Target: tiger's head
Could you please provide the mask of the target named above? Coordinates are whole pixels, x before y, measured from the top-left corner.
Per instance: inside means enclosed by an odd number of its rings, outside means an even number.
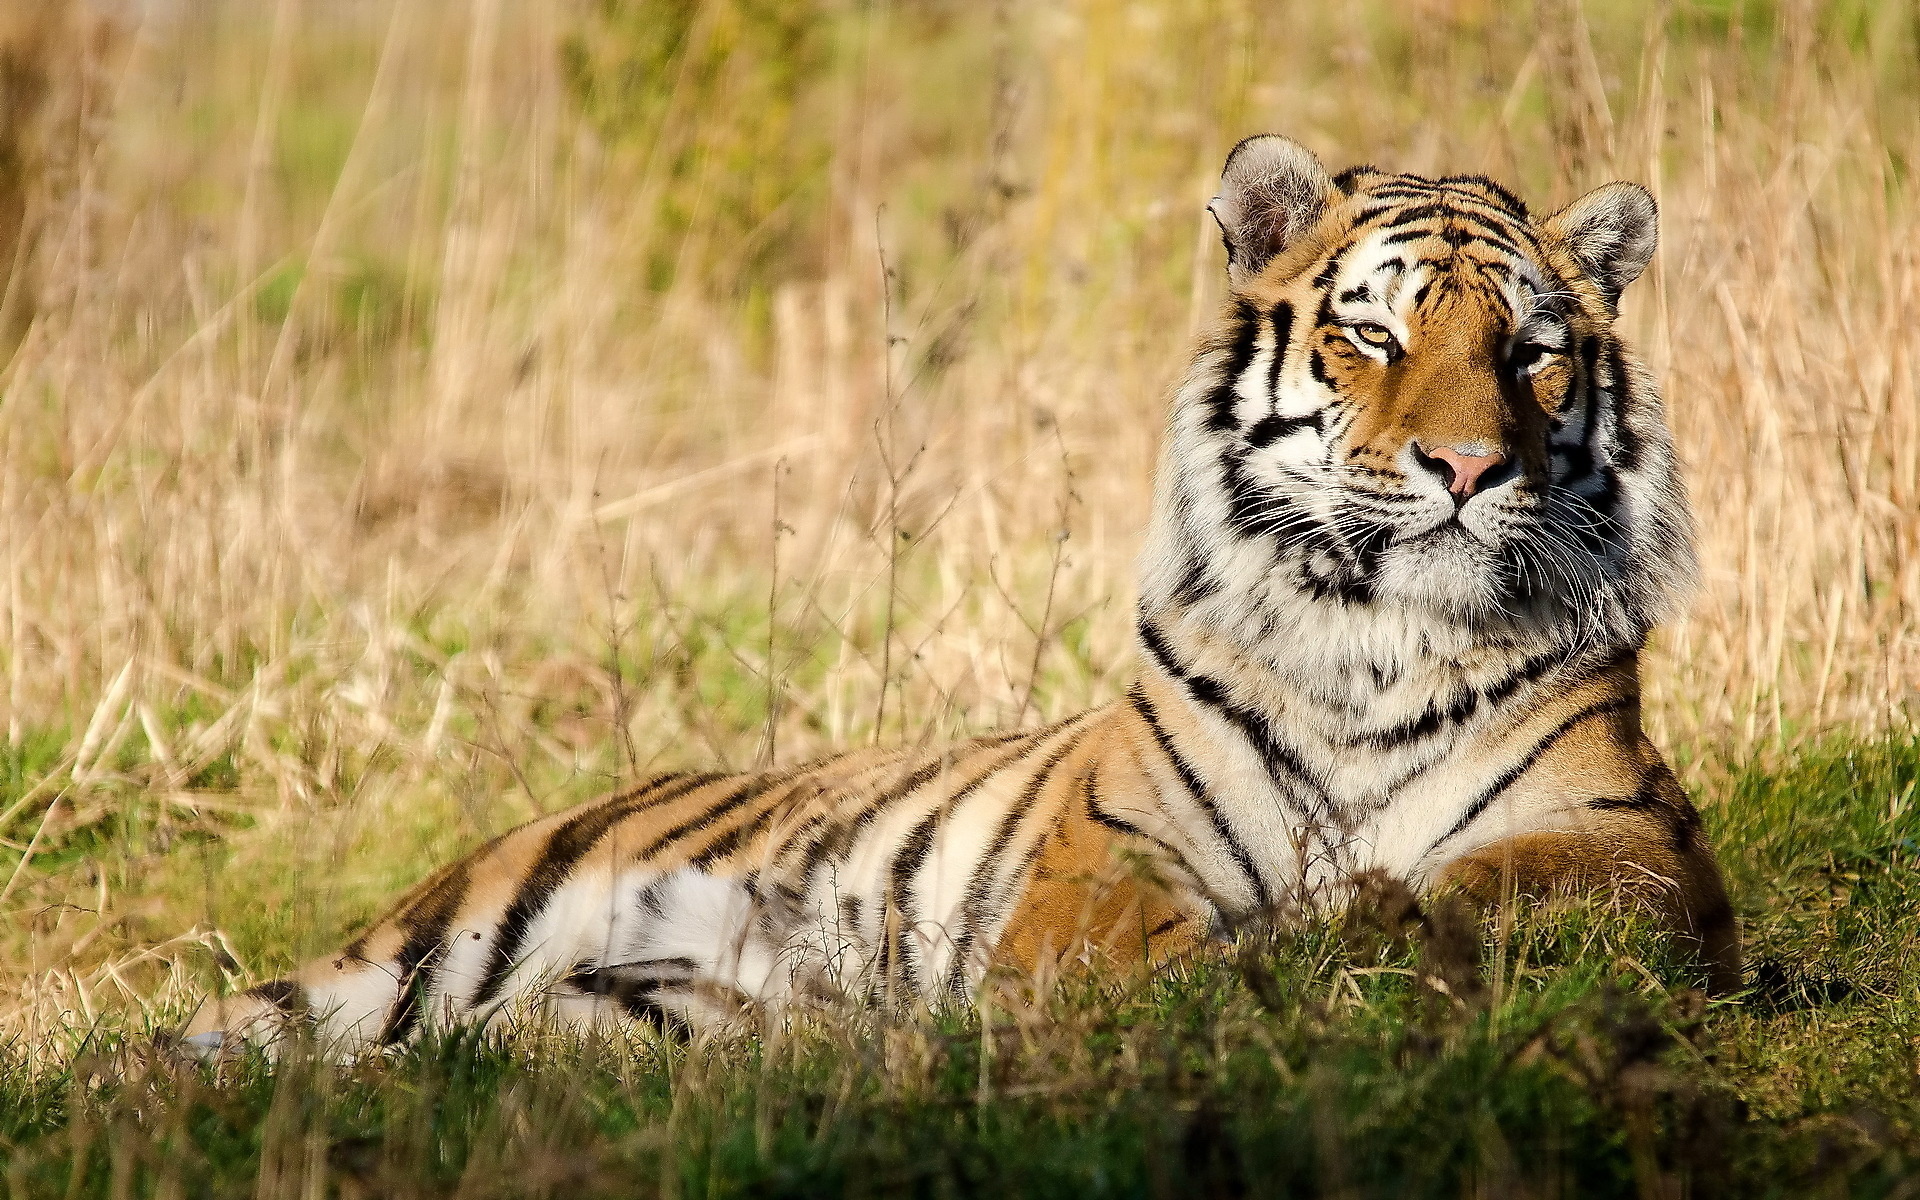
[[[1648,192],[1630,183],[1609,183],[1542,221],[1508,190],[1480,176],[1429,178],[1359,167],[1331,176],[1309,151],[1282,137],[1243,141],[1230,155],[1212,211],[1224,234],[1231,294],[1224,326],[1203,345],[1181,395],[1163,469],[1159,547],[1148,554],[1147,600],[1198,596],[1223,585],[1220,572],[1264,573],[1267,583],[1340,605],[1391,604],[1477,627],[1575,617],[1632,637],[1666,614],[1692,577],[1691,524],[1659,398],[1614,329],[1621,293],[1646,268],[1656,245],[1656,207]]]

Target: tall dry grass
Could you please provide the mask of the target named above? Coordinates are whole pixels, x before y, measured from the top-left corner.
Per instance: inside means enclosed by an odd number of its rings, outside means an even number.
[[[1914,15],[1899,5],[1782,3],[1312,5],[1199,0],[970,5],[354,0],[95,5],[68,0],[0,29],[0,94],[42,96],[32,138],[0,145],[0,208],[23,233],[4,311],[23,315],[0,385],[7,779],[0,795],[0,1024],[32,1037],[145,1007],[162,1014],[216,970],[248,978],[321,946],[435,859],[628,773],[684,763],[788,761],[866,739],[927,738],[1060,713],[1111,698],[1128,671],[1131,570],[1166,393],[1220,296],[1219,247],[1202,209],[1227,149],[1247,132],[1287,131],[1334,163],[1493,173],[1547,209],[1610,177],[1642,180],[1662,199],[1664,245],[1626,317],[1665,387],[1704,527],[1705,585],[1689,617],[1663,634],[1648,669],[1658,738],[1696,765],[1769,753],[1819,731],[1899,721],[1919,679],[1920,229]]]

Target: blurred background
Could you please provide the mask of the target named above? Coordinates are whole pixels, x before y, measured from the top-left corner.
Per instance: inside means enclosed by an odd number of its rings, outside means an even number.
[[[218,973],[251,982],[325,946],[430,866],[493,832],[639,773],[714,761],[744,768],[866,742],[925,740],[1055,716],[1115,697],[1130,670],[1131,573],[1168,392],[1218,305],[1224,270],[1206,204],[1227,149],[1251,132],[1286,132],[1339,166],[1491,173],[1546,211],[1611,178],[1644,182],[1662,202],[1663,246],[1624,318],[1664,387],[1704,528],[1705,582],[1689,617],[1659,634],[1648,669],[1654,731],[1710,806],[1718,772],[1822,737],[1902,722],[1920,675],[1920,269],[1916,10],[1908,4],[1813,0],[1257,3],[1252,0],[875,0],[15,0],[0,6],[0,710],[0,1029],[34,1038],[118,1012],[166,1015]]]

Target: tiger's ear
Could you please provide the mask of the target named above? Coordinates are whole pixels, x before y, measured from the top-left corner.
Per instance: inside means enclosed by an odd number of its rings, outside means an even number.
[[[1657,207],[1652,195],[1635,183],[1613,182],[1589,192],[1545,222],[1547,230],[1560,238],[1590,277],[1599,285],[1609,304],[1617,310],[1620,294],[1645,270],[1657,247]]]
[[[1324,212],[1336,186],[1316,156],[1296,142],[1278,135],[1261,135],[1241,141],[1230,153],[1224,167],[1220,191],[1207,207],[1220,226],[1227,253],[1229,280],[1236,286],[1246,284],[1276,255],[1313,227]]]

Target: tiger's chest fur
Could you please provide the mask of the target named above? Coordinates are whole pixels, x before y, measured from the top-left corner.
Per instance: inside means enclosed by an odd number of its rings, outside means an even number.
[[[1584,651],[1541,636],[1491,642],[1385,614],[1375,621],[1354,620],[1351,638],[1274,633],[1260,639],[1223,640],[1223,623],[1189,608],[1170,615],[1143,615],[1139,635],[1148,668],[1141,692],[1164,697],[1155,716],[1176,751],[1184,744],[1229,827],[1257,830],[1246,838],[1261,884],[1238,892],[1241,906],[1325,907],[1339,903],[1354,878],[1378,870],[1423,887],[1470,842],[1491,840],[1500,830],[1476,822],[1497,799],[1509,821],[1524,807],[1529,827],[1557,821],[1550,811],[1581,799],[1579,791],[1538,795],[1521,777],[1543,749],[1539,743],[1572,716],[1633,711],[1638,701],[1632,653]],[[1309,600],[1301,606],[1311,631],[1335,624]],[[1588,787],[1614,787],[1613,770],[1595,770]]]
[[[1336,908],[1368,871],[1496,899],[1511,888],[1611,890],[1645,903],[1698,948],[1721,987],[1739,978],[1733,919],[1698,817],[1640,726],[1638,658],[1651,625],[1673,609],[1692,572],[1690,521],[1657,394],[1613,330],[1618,295],[1652,256],[1652,201],[1630,185],[1609,185],[1542,223],[1509,193],[1480,178],[1425,179],[1361,169],[1333,178],[1295,144],[1268,137],[1235,150],[1214,207],[1227,240],[1231,297],[1174,398],[1141,569],[1137,628],[1142,670],[1123,700],[1053,725],[926,751],[866,751],[770,773],[669,775],[505,834],[425,882],[338,954],[201,1011],[189,1033],[199,1046],[266,1037],[299,1019],[346,1048],[400,1043],[424,1028],[498,1021],[529,1007],[585,1022],[630,1018],[698,1026],[820,999],[964,1001],[996,967],[1033,971],[1070,961],[1154,962],[1260,913],[1299,918]]]

